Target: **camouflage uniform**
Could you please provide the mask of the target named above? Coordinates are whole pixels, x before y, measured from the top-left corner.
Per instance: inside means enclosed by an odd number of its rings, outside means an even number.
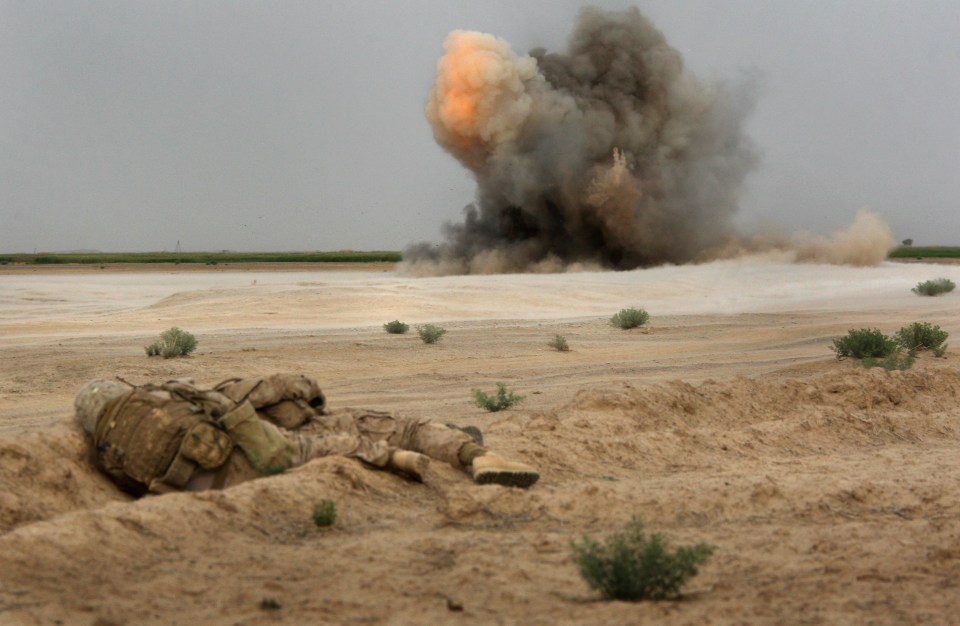
[[[122,487],[136,494],[221,488],[298,466],[318,457],[336,455],[356,458],[374,466],[398,471],[420,480],[430,457],[470,471],[477,482],[529,487],[539,476],[532,467],[506,460],[478,445],[471,434],[424,420],[395,416],[385,412],[356,410],[325,411],[325,399],[315,380],[299,375],[279,374],[263,378],[225,381],[212,390],[201,390],[188,383],[177,381],[131,389],[109,381],[93,381],[80,390],[75,404],[78,418],[93,441],[97,465]]]
[[[223,382],[215,388],[235,401],[249,400],[262,418],[299,434],[322,437],[325,444],[347,452],[330,452],[361,458],[376,465],[376,461],[366,458],[370,453],[368,446],[382,442],[390,448],[414,451],[460,468],[464,467],[459,455],[464,444],[476,442],[474,437],[460,430],[434,423],[426,419],[411,418],[380,411],[355,409],[326,410],[325,398],[314,380],[304,376],[279,374],[257,379],[241,379]]]
[[[363,440],[386,443],[389,447],[411,450],[460,468],[464,467],[458,455],[464,445],[476,441],[470,434],[424,419],[411,418],[380,411],[355,409],[339,409],[319,415],[301,427],[298,432],[329,437],[336,433]]]

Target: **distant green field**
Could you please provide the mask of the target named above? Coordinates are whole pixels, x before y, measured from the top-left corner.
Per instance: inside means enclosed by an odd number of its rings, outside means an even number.
[[[199,252],[79,253],[0,254],[0,264],[62,264],[177,263],[213,265],[235,263],[279,263],[290,262],[323,263],[330,262],[349,263],[398,262],[402,261],[402,253],[395,251],[337,251],[331,252]],[[960,258],[960,247],[938,246],[899,246],[889,253],[889,258]]]
[[[896,248],[889,253],[889,258],[955,258],[960,257],[960,247],[934,246],[925,247],[913,246],[901,246]]]
[[[295,262],[323,263],[327,262],[354,263],[385,262],[399,262],[402,257],[401,253],[392,251],[339,251],[335,252],[272,252],[261,253],[239,252],[184,252],[180,253],[156,252],[134,253],[58,253],[14,254],[0,255],[0,263],[41,264],[98,264],[121,263],[190,263],[211,265],[233,263],[272,263]]]

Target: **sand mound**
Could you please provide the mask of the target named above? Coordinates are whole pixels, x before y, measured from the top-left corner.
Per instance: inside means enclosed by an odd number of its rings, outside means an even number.
[[[5,532],[22,525],[50,518],[73,510],[95,508],[113,501],[129,499],[115,489],[109,480],[92,470],[89,460],[89,449],[80,431],[66,423],[59,427],[20,435],[0,438],[0,531]]]
[[[391,274],[224,272],[125,274],[104,271],[6,274],[0,287],[0,624],[120,624],[501,623],[559,624],[951,623],[960,612],[960,495],[958,375],[955,356],[937,360],[924,353],[909,372],[868,371],[832,357],[829,341],[852,328],[875,326],[887,333],[915,320],[930,320],[956,336],[960,319],[953,297],[919,298],[909,291],[917,282],[941,275],[960,281],[960,266],[888,263],[864,269],[743,259],[635,272],[410,279]],[[202,384],[278,371],[301,371],[319,378],[332,407],[367,407],[480,426],[490,446],[538,466],[543,479],[530,491],[474,486],[462,472],[435,462],[421,485],[335,457],[221,492],[130,500],[90,468],[82,438],[63,418],[78,388],[91,378],[121,375],[135,383],[192,375]],[[572,565],[568,544],[584,532],[598,537],[620,529],[633,514],[677,543],[710,542],[718,551],[678,602],[632,605],[598,602]],[[147,359],[142,347],[173,324],[196,334],[201,345],[189,359]],[[487,414],[469,402],[472,387],[491,391],[499,380],[527,398],[504,413]],[[449,331],[440,344],[427,347],[414,335],[386,335],[380,325],[389,320],[443,324]],[[626,306],[643,306],[652,316],[650,327],[624,332],[607,324],[612,313]],[[339,520],[331,529],[316,529],[309,516],[319,499],[336,500]],[[545,345],[556,333],[566,336],[572,351],[559,354]],[[265,597],[279,601],[279,611],[259,608]]]
[[[960,371],[948,367],[889,373],[836,364],[829,372],[794,381],[774,375],[690,384],[683,382],[586,388],[558,409],[499,416],[484,429],[489,445],[538,464],[543,481],[530,491],[474,486],[463,473],[435,462],[422,485],[339,458],[320,459],[298,470],[217,492],[128,499],[88,467],[83,439],[69,424],[0,441],[0,522],[0,602],[4,623],[252,623],[272,616],[280,623],[346,622],[441,623],[459,606],[482,623],[507,614],[518,621],[635,623],[617,604],[596,605],[569,560],[567,544],[581,533],[614,531],[633,513],[680,541],[706,540],[719,546],[718,554],[692,589],[680,615],[664,604],[636,608],[658,623],[743,620],[743,603],[765,593],[779,601],[753,605],[757,622],[781,622],[811,610],[807,597],[833,622],[855,619],[864,603],[881,603],[893,618],[913,615],[925,589],[957,578],[956,527],[937,520],[957,519],[960,471],[955,462]],[[339,519],[332,529],[316,529],[311,520],[312,506],[322,498],[336,501]],[[956,604],[956,593],[921,599],[930,617]],[[268,615],[259,605],[263,598],[275,598],[284,608]],[[902,587],[899,576],[924,576],[927,584]]]

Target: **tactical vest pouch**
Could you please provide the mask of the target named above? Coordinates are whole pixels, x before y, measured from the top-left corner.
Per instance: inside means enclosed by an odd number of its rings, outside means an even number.
[[[293,446],[276,426],[258,417],[252,405],[248,401],[244,403],[221,418],[220,422],[230,435],[233,440],[244,452],[252,463],[261,474],[271,474],[281,472],[293,465]]]
[[[191,403],[160,397],[143,390],[136,390],[111,405],[99,420],[95,434],[96,459],[99,466],[121,487],[138,495],[151,491],[162,491],[170,489],[154,489],[158,482],[169,482],[169,488],[180,488],[189,480],[196,467],[194,463],[183,458],[178,454],[186,431],[205,418]]]
[[[180,448],[180,454],[190,460],[195,462],[204,469],[213,470],[223,465],[227,460],[234,446],[234,442],[227,433],[208,421],[199,421],[187,431]]]
[[[248,379],[227,379],[214,388],[238,403],[248,400],[261,415],[276,425],[289,429],[295,429],[323,414],[325,406],[325,398],[316,380],[300,374],[291,374],[279,373],[264,378]]]

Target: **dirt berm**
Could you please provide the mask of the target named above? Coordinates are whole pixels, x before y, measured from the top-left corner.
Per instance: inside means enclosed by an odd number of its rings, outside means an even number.
[[[960,408],[960,370],[926,361],[912,371],[888,373],[836,362],[790,379],[776,373],[691,384],[676,380],[646,385],[590,385],[556,408],[508,411],[483,424],[489,446],[538,465],[543,480],[530,491],[472,484],[463,473],[434,462],[423,485],[340,458],[321,459],[297,470],[218,492],[173,494],[131,501],[91,468],[85,443],[67,415],[55,425],[0,438],[0,623],[6,624],[427,624],[745,624],[948,624],[960,616]],[[676,544],[705,541],[716,546],[716,553],[677,601],[635,604],[599,601],[578,575],[568,545],[585,532],[597,537],[621,529],[633,514]],[[334,499],[338,514],[334,527],[317,529],[310,516],[315,502]],[[261,608],[263,600],[275,600],[280,609]]]

